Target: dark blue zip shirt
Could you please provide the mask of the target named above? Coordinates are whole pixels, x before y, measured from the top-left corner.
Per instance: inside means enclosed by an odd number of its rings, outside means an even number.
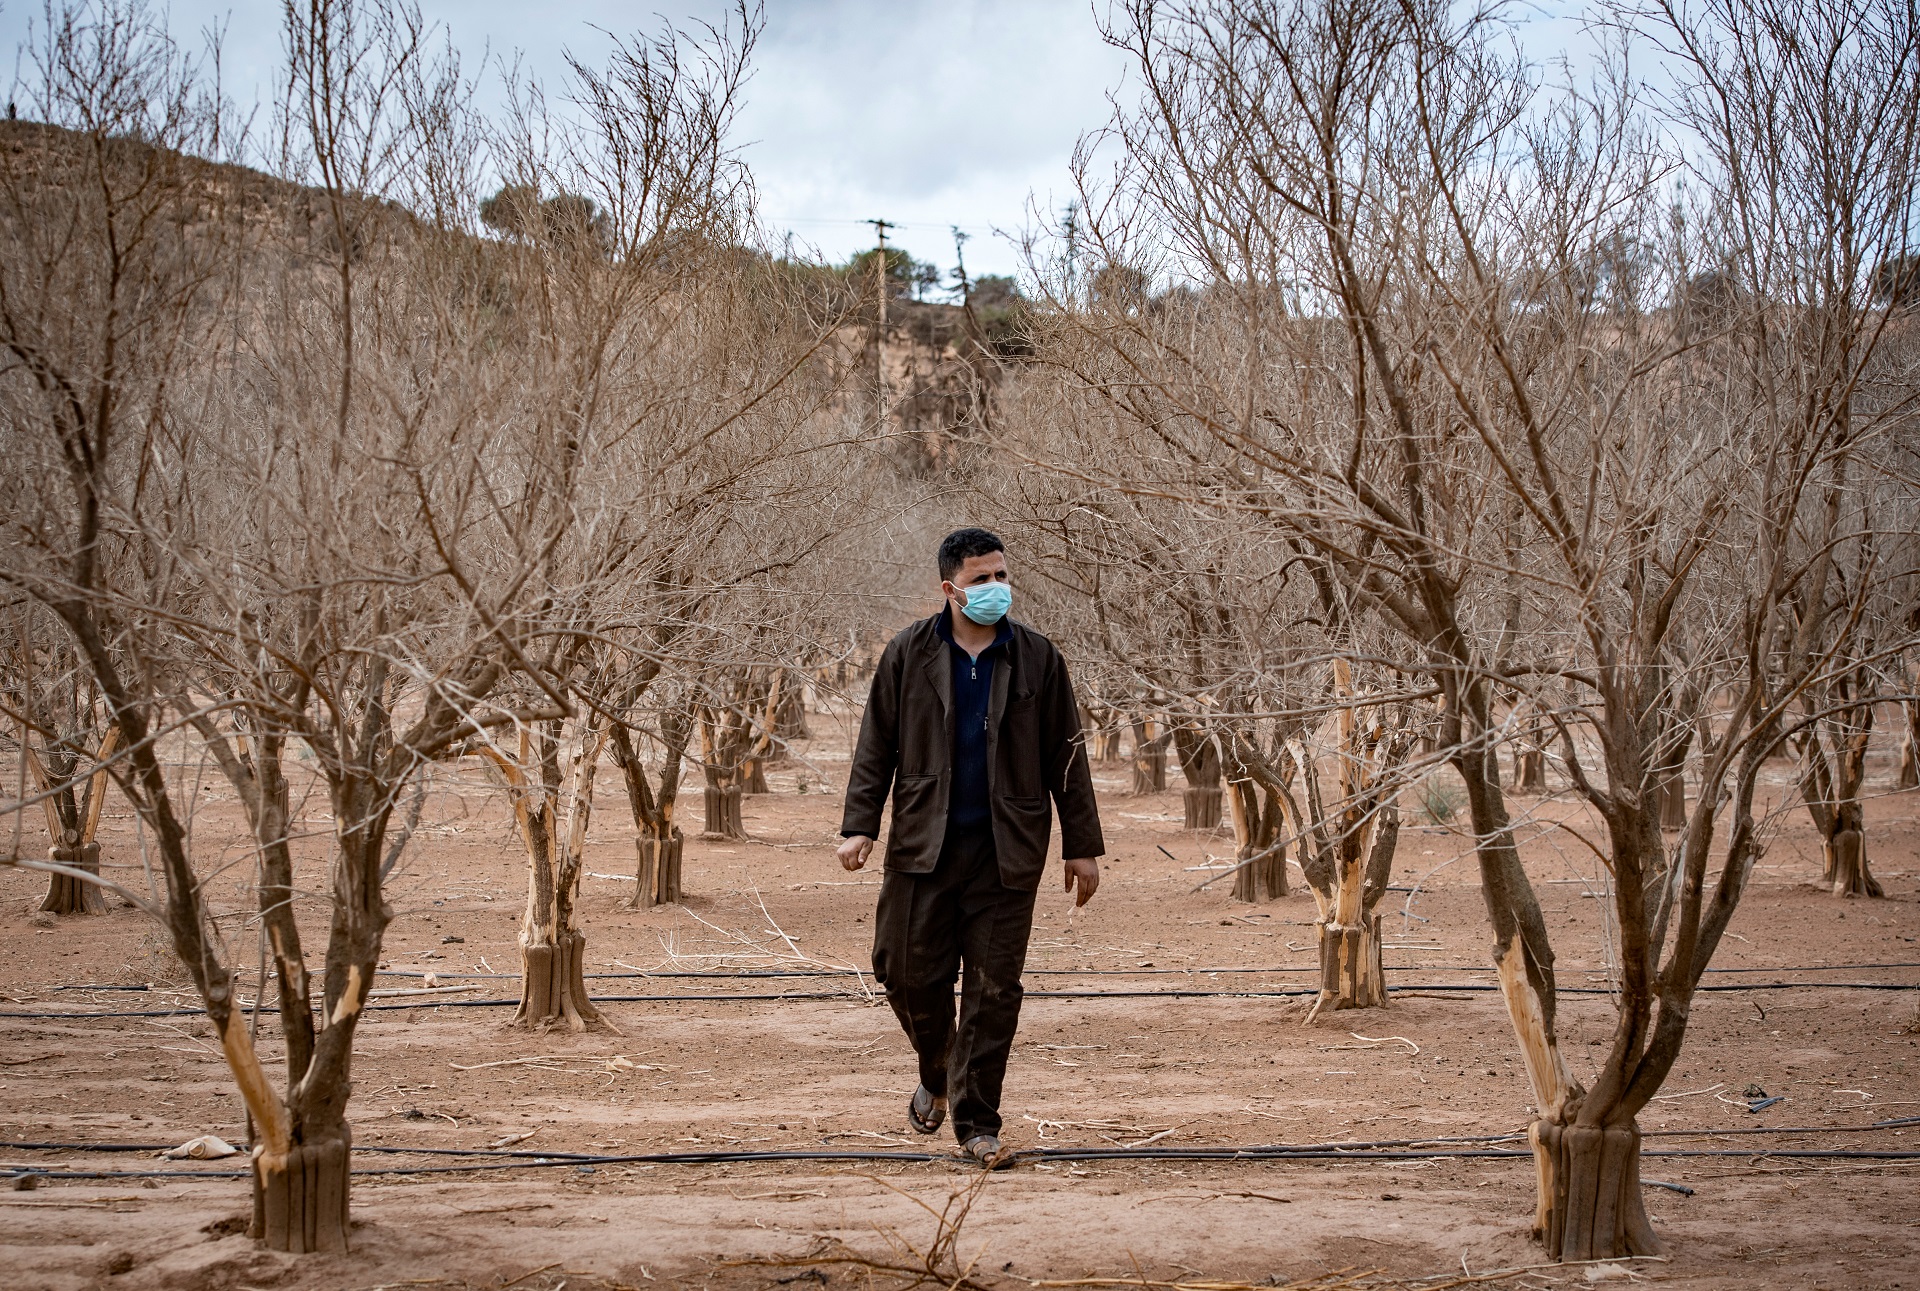
[[[948,644],[952,670],[953,710],[953,752],[947,830],[990,828],[991,822],[988,768],[988,724],[993,671],[997,660],[1003,658],[1012,633],[1004,617],[998,624],[995,640],[975,659],[954,641],[951,625],[952,606],[946,607],[940,618],[936,631]]]

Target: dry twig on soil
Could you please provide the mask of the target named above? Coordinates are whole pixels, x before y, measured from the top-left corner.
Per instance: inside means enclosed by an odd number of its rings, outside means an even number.
[[[963,1266],[960,1262],[958,1246],[963,1224],[990,1177],[983,1172],[961,1189],[952,1192],[938,1211],[920,1198],[875,1175],[859,1175],[913,1202],[935,1220],[934,1236],[921,1248],[892,1226],[877,1226],[875,1231],[890,1249],[883,1255],[870,1255],[836,1236],[820,1235],[813,1249],[803,1255],[787,1257],[769,1256],[721,1263],[722,1268],[818,1269],[834,1265],[864,1270],[870,1279],[876,1275],[900,1279],[908,1289],[934,1283],[953,1291],[989,1291],[985,1285],[972,1278],[973,1269],[987,1248],[985,1242]]]

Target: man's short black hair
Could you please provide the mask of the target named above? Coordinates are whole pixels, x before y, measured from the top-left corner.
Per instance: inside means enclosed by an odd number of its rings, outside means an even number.
[[[939,547],[937,560],[940,577],[944,581],[950,581],[967,559],[1006,550],[999,536],[982,528],[970,527],[957,530],[944,537]]]

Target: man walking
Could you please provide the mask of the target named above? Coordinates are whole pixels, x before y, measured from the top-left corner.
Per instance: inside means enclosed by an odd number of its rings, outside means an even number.
[[[966,1153],[988,1169],[1011,1164],[999,1141],[1001,1088],[1023,997],[1021,977],[1051,829],[1049,798],[1060,817],[1067,889],[1082,906],[1097,889],[1103,841],[1071,683],[1059,651],[1041,634],[1006,617],[1012,599],[1004,547],[992,532],[970,527],[946,536],[937,555],[945,606],[938,615],[911,625],[889,643],[876,670],[852,764],[838,858],[848,871],[865,866],[890,791],[893,809],[875,925],[874,971],[918,1056],[920,1082],[909,1103],[908,1120],[920,1133],[935,1133],[951,1110],[956,1135]],[[963,961],[965,969],[957,1024],[952,990]]]

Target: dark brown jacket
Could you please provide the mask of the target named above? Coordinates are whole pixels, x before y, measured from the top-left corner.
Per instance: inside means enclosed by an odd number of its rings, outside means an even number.
[[[1003,884],[1028,891],[1039,887],[1051,832],[1049,797],[1059,813],[1065,857],[1096,857],[1105,849],[1072,685],[1062,655],[1044,635],[1010,619],[1011,636],[993,672],[988,714],[988,774],[994,837]],[[886,647],[874,676],[849,778],[842,832],[879,838],[882,809],[891,791],[894,809],[884,851],[888,870],[926,874],[935,868],[945,836],[953,749],[951,647],[937,634],[938,614],[903,629]]]

